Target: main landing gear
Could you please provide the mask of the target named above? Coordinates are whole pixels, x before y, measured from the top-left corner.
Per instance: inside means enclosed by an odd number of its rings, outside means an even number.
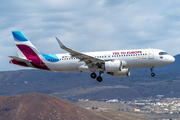
[[[97,79],[98,82],[102,82],[102,77],[100,76],[98,76]]]
[[[154,71],[153,73],[154,70],[153,69],[154,67],[149,68],[151,69],[151,76],[154,77],[155,75]]]
[[[97,77],[96,73],[92,72],[94,73],[91,73],[91,78],[95,79]]]
[[[102,73],[105,73],[102,71],[99,72],[99,76],[97,77],[96,73],[95,72],[91,73],[91,78],[95,79],[95,77],[98,82],[102,82],[102,80],[103,80],[101,76]],[[96,77],[97,77],[97,78]]]

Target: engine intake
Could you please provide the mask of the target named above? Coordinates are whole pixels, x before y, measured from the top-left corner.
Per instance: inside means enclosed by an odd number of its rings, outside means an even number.
[[[114,60],[116,61],[109,61],[105,62],[105,70],[106,72],[110,72],[121,71],[122,67],[122,61],[118,60]]]

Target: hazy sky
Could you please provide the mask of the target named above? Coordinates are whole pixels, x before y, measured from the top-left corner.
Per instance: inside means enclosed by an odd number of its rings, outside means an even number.
[[[19,69],[25,69],[15,65],[9,64],[9,60],[8,55],[17,56],[16,50],[11,31],[20,31],[43,53],[47,54],[66,53],[66,52],[60,49],[58,44],[54,37],[56,36],[68,47],[81,52],[92,51],[117,50],[126,49],[151,48],[163,49],[172,55],[180,54],[180,1],[178,0],[131,0],[60,0],[1,0],[0,7],[0,64],[0,71],[14,70]]]

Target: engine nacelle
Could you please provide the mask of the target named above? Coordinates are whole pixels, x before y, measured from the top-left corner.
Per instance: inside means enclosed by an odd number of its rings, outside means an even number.
[[[130,69],[128,68],[124,68],[126,69],[121,69],[121,71],[113,72],[108,72],[108,74],[113,75],[115,77],[129,77],[130,75]]]
[[[105,70],[106,72],[110,72],[121,71],[122,67],[122,61],[118,60],[114,60],[116,61],[109,61],[105,62],[104,66],[105,64]]]

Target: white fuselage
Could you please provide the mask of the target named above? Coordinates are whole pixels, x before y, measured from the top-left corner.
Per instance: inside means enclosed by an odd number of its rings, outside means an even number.
[[[164,52],[163,50],[155,49],[139,49],[137,50],[123,50],[111,51],[93,52],[85,52],[84,54],[97,58],[101,59],[105,61],[108,60],[120,60],[124,62],[125,64],[126,65],[122,67],[124,68],[136,68],[153,67],[166,65],[171,63],[175,60],[173,56],[167,54],[165,55],[160,55],[160,52]],[[48,68],[53,71],[67,72],[68,71],[91,71],[90,69],[86,68],[79,67],[85,65],[85,63],[68,54],[56,54],[58,61],[57,61],[54,59],[43,59],[43,61]],[[98,69],[95,71],[99,71]]]

